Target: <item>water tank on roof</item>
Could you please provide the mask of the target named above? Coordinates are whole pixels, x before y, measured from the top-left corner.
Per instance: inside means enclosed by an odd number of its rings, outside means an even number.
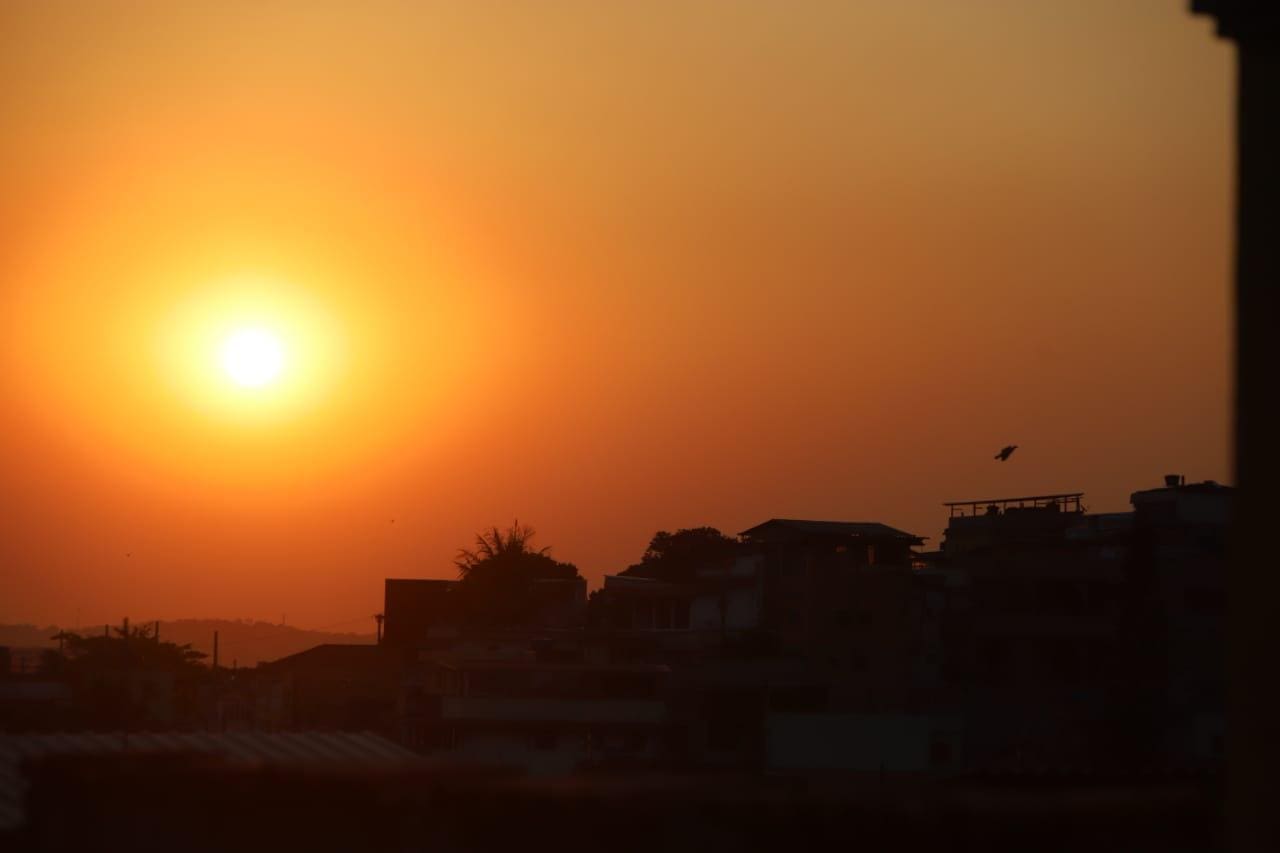
[[[1180,483],[1180,475],[1176,474],[1166,474],[1164,477],[1164,483],[1167,488],[1176,488]]]

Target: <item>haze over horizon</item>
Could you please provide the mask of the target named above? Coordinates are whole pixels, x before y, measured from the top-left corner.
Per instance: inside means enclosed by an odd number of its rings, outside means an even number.
[[[453,577],[452,557],[480,528],[519,519],[593,583],[637,560],[655,530],[712,525],[732,534],[773,516],[878,521],[939,541],[949,500],[1084,490],[1090,511],[1125,510],[1129,492],[1159,485],[1162,474],[1228,481],[1232,63],[1229,48],[1179,2],[881,2],[647,5],[311,4],[305,17],[277,4],[20,4],[0,9],[0,319],[0,622],[79,624],[188,617],[275,618],[314,628],[380,610],[384,577]],[[284,353],[279,378],[250,370],[239,388],[217,372],[227,341],[263,326]],[[1021,448],[1004,464],[991,456],[1014,442]]]

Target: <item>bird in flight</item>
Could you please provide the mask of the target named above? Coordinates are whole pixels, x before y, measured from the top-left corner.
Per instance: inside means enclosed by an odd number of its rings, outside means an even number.
[[[1006,461],[1018,447],[1017,445],[1009,445],[1001,449],[994,459],[1001,461]]]

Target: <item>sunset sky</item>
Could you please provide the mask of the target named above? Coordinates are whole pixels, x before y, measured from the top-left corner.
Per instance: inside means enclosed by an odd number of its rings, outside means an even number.
[[[637,560],[653,531],[708,524],[734,533],[773,516],[880,521],[939,541],[949,500],[1083,490],[1090,510],[1125,510],[1129,493],[1172,473],[1228,481],[1231,50],[1180,0],[749,2],[11,2],[0,4],[0,620],[90,624],[131,618],[242,617],[371,631],[385,576],[453,577],[452,556],[481,526],[521,519],[592,582]],[[244,330],[264,330],[283,354],[278,373],[254,388],[225,373],[228,340]],[[991,460],[1008,443],[1021,445],[1008,464]]]

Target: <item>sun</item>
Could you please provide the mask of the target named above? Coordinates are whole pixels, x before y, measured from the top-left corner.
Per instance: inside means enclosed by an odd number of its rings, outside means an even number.
[[[333,393],[349,376],[351,334],[345,321],[312,293],[290,285],[287,279],[247,274],[221,278],[179,297],[165,314],[155,316],[154,363],[174,401],[226,427],[255,430],[308,417],[338,402]]]
[[[223,340],[220,349],[220,361],[223,369],[232,382],[244,388],[258,388],[269,385],[279,378],[285,364],[285,351],[280,339],[268,329],[254,327],[236,329]]]

